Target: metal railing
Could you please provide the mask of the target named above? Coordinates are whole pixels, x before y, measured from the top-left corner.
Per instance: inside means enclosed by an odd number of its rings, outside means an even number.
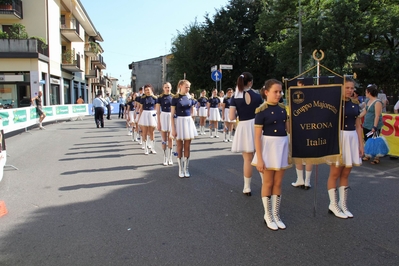
[[[22,1],[20,0],[15,0],[11,3],[13,4],[0,4],[0,14],[13,14],[18,17],[18,18],[23,19],[23,14]]]

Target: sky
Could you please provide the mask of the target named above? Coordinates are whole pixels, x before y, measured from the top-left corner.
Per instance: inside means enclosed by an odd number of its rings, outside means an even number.
[[[119,0],[80,0],[83,6],[97,30],[103,38],[105,42],[100,43],[104,50],[103,57],[107,67],[103,73],[118,79],[118,84],[127,86],[130,82],[131,70],[127,69],[130,63],[157,57],[170,53],[171,45],[173,38],[177,36],[178,32],[183,32],[184,28],[188,26],[196,21],[200,23],[205,21],[204,17],[207,13],[212,18],[216,11],[228,5],[229,0]]]

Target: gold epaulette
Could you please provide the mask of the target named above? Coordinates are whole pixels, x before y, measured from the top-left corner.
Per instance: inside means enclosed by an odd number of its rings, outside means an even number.
[[[144,93],[141,97],[143,99],[147,97]]]
[[[278,103],[278,104],[281,108],[285,109],[287,107],[282,103]]]
[[[268,106],[267,102],[264,102],[264,103],[257,108],[256,107],[255,114],[256,114],[268,108]]]
[[[157,96],[153,95],[151,95],[152,98],[157,99]]]
[[[179,95],[179,93],[176,94],[171,97],[175,98],[179,98],[180,93]]]
[[[205,96],[199,98],[205,98],[207,100],[209,99]]]
[[[356,104],[360,104],[359,100],[354,98],[351,98],[352,103]]]
[[[165,95],[163,93],[158,96],[161,98]]]

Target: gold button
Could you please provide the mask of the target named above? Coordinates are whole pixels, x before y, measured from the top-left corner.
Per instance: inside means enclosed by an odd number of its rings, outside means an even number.
[[[347,116],[344,117],[347,118]]]
[[[273,122],[276,123],[276,121]]]
[[[286,120],[283,120],[283,122],[286,122]]]
[[[348,127],[346,124],[345,127]]]
[[[274,114],[274,112],[271,112],[271,114]]]
[[[277,132],[277,130],[274,130],[274,132]]]
[[[353,109],[355,106],[352,106]]]

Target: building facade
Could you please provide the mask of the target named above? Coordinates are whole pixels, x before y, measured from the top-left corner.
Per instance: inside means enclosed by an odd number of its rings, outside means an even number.
[[[33,1],[11,0],[10,6],[0,5],[0,32],[1,36],[0,43],[0,102],[3,106],[22,107],[30,105],[30,101],[39,91],[43,91],[43,104],[48,105],[73,104],[81,95],[86,103],[91,102],[97,91],[104,91],[106,84],[102,71],[107,67],[101,54],[103,50],[100,44],[103,40],[100,34],[95,28],[83,6],[79,0],[37,0]]]
[[[172,57],[171,53],[167,55],[155,58],[134,62],[133,62],[128,66],[131,71],[131,86],[133,91],[137,92],[139,88],[147,84],[151,84],[154,88],[154,94],[162,93],[162,87],[165,82],[169,81],[169,75],[168,66]]]

